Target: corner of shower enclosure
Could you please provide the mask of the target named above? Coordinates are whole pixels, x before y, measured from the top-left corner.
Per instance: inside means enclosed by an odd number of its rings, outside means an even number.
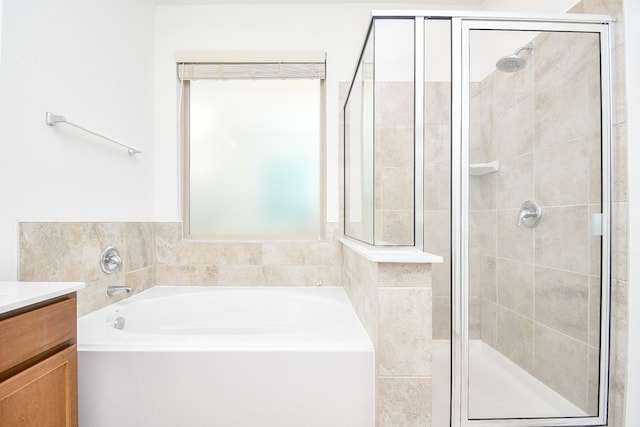
[[[432,265],[432,426],[606,426],[608,409],[611,187],[611,105],[609,17],[588,15],[534,16],[487,15],[481,12],[458,16],[444,13],[394,11],[373,16],[344,107],[345,235],[372,246],[407,246],[441,256],[442,263]],[[497,381],[508,376],[510,383]]]

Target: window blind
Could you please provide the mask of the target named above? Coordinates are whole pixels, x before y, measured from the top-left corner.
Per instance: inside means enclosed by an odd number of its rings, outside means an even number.
[[[196,52],[192,53],[183,52],[176,54],[177,72],[179,80],[221,79],[325,79],[325,54],[321,52],[302,53],[296,52],[260,52],[256,53],[246,52]]]

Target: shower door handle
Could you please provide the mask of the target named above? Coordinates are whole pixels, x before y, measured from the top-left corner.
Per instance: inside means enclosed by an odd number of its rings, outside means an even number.
[[[534,201],[530,200],[525,202],[522,206],[518,215],[518,226],[524,225],[529,228],[533,228],[537,226],[542,216],[542,209],[540,205]]]

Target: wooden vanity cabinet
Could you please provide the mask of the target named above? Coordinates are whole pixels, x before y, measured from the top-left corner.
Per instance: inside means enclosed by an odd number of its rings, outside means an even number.
[[[76,339],[76,297],[73,293],[64,296],[9,312],[0,315],[0,426],[15,427],[74,427],[78,426],[77,407],[77,362]]]

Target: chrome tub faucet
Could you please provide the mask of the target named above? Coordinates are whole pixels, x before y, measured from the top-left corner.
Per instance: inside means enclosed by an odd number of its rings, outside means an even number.
[[[109,297],[115,296],[124,293],[130,294],[132,292],[132,288],[129,286],[116,285],[112,285],[107,287],[106,291],[106,295]]]

